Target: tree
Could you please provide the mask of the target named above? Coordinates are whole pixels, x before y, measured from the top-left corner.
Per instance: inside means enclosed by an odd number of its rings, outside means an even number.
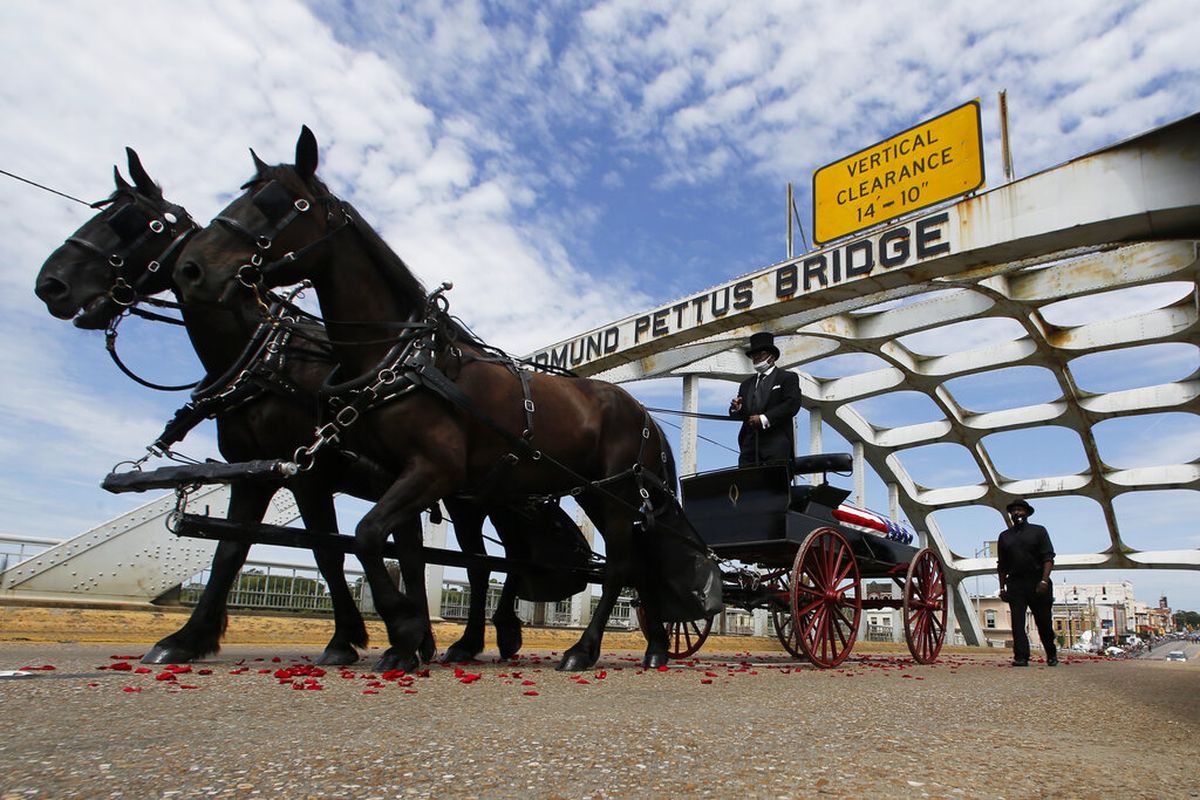
[[[1176,629],[1180,629],[1185,628],[1191,630],[1200,629],[1200,612],[1192,611],[1178,611],[1173,614],[1173,619]]]

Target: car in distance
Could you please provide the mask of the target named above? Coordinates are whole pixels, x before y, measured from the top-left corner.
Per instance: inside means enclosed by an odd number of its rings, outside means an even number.
[[[1168,652],[1165,658],[1166,661],[1172,661],[1187,662],[1187,657],[1183,651],[1176,650]]]

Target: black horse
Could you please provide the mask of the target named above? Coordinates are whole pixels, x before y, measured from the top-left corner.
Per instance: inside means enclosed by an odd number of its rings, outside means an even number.
[[[268,166],[254,155],[256,173],[239,196],[209,226],[190,241],[176,266],[176,281],[185,302],[215,302],[247,286],[246,294],[257,293],[264,273],[269,286],[311,280],[346,381],[388,401],[377,403],[356,392],[337,434],[355,450],[384,465],[397,479],[356,527],[357,550],[391,642],[379,666],[414,667],[416,651],[428,622],[425,608],[400,594],[387,580],[381,549],[397,523],[440,499],[463,493],[499,492],[509,496],[573,494],[606,540],[607,562],[600,603],[581,639],[564,654],[558,669],[584,670],[598,660],[604,627],[623,586],[633,585],[643,598],[648,644],[643,664],[655,666],[666,663],[668,647],[652,558],[648,559],[634,526],[656,505],[679,508],[669,493],[676,480],[669,445],[642,405],[616,385],[519,369],[469,334],[448,316],[441,293],[431,296],[387,244],[315,176],[318,159],[316,139],[305,127],[297,143],[295,165]],[[399,541],[402,563],[419,564],[423,558],[416,542]]]
[[[38,274],[35,291],[55,317],[73,320],[79,328],[102,329],[145,298],[173,288],[173,267],[183,242],[197,228],[184,208],[166,200],[133,151],[127,150],[132,186],[115,169],[116,191],[98,206],[102,209],[49,257]],[[230,460],[288,457],[311,440],[316,424],[317,393],[333,366],[322,327],[308,322],[282,351],[275,376],[259,375],[226,407],[192,403],[200,417],[216,415],[221,453]],[[258,333],[257,312],[240,297],[220,305],[192,305],[182,310],[187,331],[210,377],[194,396],[211,397],[225,392],[233,365],[243,366],[248,346]],[[144,658],[147,663],[182,663],[216,652],[227,621],[226,595],[249,553],[246,545],[222,542],[216,551],[205,591],[184,628],[160,640]],[[331,452],[322,458],[320,466],[289,484],[309,530],[336,530],[333,494],[340,491],[375,500],[388,481]],[[345,582],[341,555],[317,552],[316,561],[330,589],[336,631],[318,662],[322,664],[353,664],[368,640],[363,620]],[[488,570],[470,570],[472,606],[464,635],[445,652],[448,660],[470,660],[483,649]],[[228,518],[240,521],[259,522],[278,486],[238,482],[232,485]],[[494,619],[501,654],[506,657],[521,649],[521,623],[514,610],[516,585],[506,582]],[[451,503],[456,535],[463,551],[483,553],[482,510],[468,503]],[[406,574],[406,586],[423,587],[424,575]],[[178,420],[175,436],[186,434],[186,422]],[[418,519],[403,523],[418,530],[409,536],[420,536]],[[430,653],[431,639],[423,645]]]

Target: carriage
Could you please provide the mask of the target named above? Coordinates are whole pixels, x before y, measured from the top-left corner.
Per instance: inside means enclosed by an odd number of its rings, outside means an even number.
[[[766,608],[775,634],[787,652],[823,668],[838,666],[849,655],[857,637],[863,611],[901,606],[906,643],[915,661],[928,664],[936,660],[944,640],[948,612],[943,562],[932,549],[915,547],[856,523],[854,510],[842,505],[850,492],[827,483],[824,473],[849,471],[852,463],[848,454],[823,454],[794,458],[793,463],[725,469],[683,478],[681,485],[687,516],[713,553],[725,560],[751,566],[722,569],[724,605],[749,610]],[[687,658],[699,650],[712,630],[713,618],[698,621],[668,624],[672,658]],[[863,579],[882,578],[899,586],[900,598],[863,596]],[[822,475],[821,482],[796,483],[794,474]]]
[[[845,453],[797,457],[792,463],[723,469],[683,478],[681,485],[687,517],[713,555],[721,560],[722,597],[726,608],[767,609],[774,633],[786,651],[821,668],[836,667],[848,657],[857,638],[863,611],[900,607],[906,644],[917,663],[935,662],[944,641],[947,615],[946,584],[941,560],[931,548],[919,548],[854,523],[853,509],[842,505],[850,492],[826,482],[824,473],[849,471],[852,459]],[[586,584],[602,582],[604,563],[600,556],[577,558],[570,564],[546,564],[535,557],[493,556],[427,547],[422,550],[427,563],[463,568],[480,567],[524,577],[521,599],[544,601],[563,600]],[[318,534],[277,525],[253,525],[181,512],[171,524],[178,536],[328,550],[349,554],[355,552],[354,537],[333,533]],[[243,464],[207,464],[110,474],[102,485],[115,492],[187,487],[198,483],[277,478],[285,468],[278,462],[265,461]],[[688,658],[698,652],[713,629],[714,616],[698,620],[666,623],[672,659]],[[899,587],[900,598],[864,596],[863,580],[875,578],[892,582]],[[821,474],[821,482],[797,483],[795,476]],[[548,577],[561,592],[545,588]],[[647,624],[639,606],[639,623]]]

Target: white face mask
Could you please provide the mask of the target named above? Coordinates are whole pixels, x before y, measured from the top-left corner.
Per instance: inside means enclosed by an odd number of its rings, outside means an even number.
[[[753,367],[756,372],[760,374],[764,374],[772,368],[772,364],[768,359],[754,364]]]

